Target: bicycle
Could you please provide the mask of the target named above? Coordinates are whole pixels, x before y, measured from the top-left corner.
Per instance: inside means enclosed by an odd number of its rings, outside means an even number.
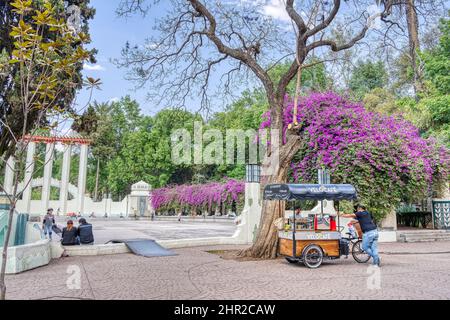
[[[349,237],[342,237],[342,239],[345,239],[349,241],[349,243],[352,243],[352,247],[351,250],[352,256],[356,262],[361,263],[366,263],[370,260],[370,256],[363,250],[362,245],[362,239],[356,236],[356,238],[352,233],[348,232],[346,233]]]

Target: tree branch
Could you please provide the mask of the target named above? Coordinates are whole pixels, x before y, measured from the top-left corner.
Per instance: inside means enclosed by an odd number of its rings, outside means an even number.
[[[213,15],[200,1],[196,0],[188,0],[192,6],[197,12],[199,14],[207,19],[209,23],[209,28],[201,33],[207,36],[215,45],[220,53],[227,55],[246,64],[255,74],[261,81],[266,89],[269,94],[274,90],[272,81],[267,73],[257,62],[249,52],[241,49],[232,48],[224,44],[222,40],[216,35],[217,24],[216,20]]]
[[[305,32],[304,36],[304,40],[314,35],[327,28],[334,19],[339,11],[341,2],[340,0],[334,0],[334,5],[331,11],[329,16],[321,23],[315,27]]]
[[[335,41],[331,40],[324,39],[314,42],[307,46],[306,50],[309,52],[319,47],[324,46],[329,46],[333,52],[336,52],[348,49],[354,46],[356,43],[364,38],[369,28],[367,24],[360,32],[360,33],[348,42],[344,44],[340,45],[338,45]]]
[[[307,30],[306,24],[300,14],[295,10],[293,6],[294,4],[294,0],[287,0],[286,5],[286,10],[289,16],[295,23],[298,29],[300,34],[303,35]]]

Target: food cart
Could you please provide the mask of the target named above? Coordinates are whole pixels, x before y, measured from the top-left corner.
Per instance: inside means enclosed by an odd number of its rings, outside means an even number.
[[[339,212],[339,201],[344,200],[357,200],[357,193],[354,187],[348,184],[338,185],[284,184],[273,184],[265,187],[264,194],[264,200],[287,201],[294,201],[294,215],[284,221],[284,230],[279,230],[279,254],[285,257],[288,262],[293,263],[301,262],[309,268],[319,268],[324,259],[338,259],[342,256],[348,256],[350,252],[350,244],[352,244],[352,255],[355,260],[360,263],[367,262],[370,257],[362,250],[361,239],[350,236],[346,238],[342,237],[339,215],[333,214],[325,214],[323,211],[323,205],[320,213],[307,217],[296,217],[295,200],[315,200],[319,201],[328,200],[336,201]]]

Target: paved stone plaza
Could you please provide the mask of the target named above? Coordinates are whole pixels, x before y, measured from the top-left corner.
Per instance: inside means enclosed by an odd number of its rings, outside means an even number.
[[[87,218],[88,222],[92,223],[94,232],[95,244],[103,244],[111,240],[136,239],[138,238],[160,240],[185,239],[197,238],[224,237],[232,236],[236,230],[236,226],[232,220],[218,220],[214,222],[210,219],[204,222],[203,218],[198,218],[194,221],[191,219],[183,219],[181,223],[174,219],[171,221],[161,221],[118,219],[105,220],[103,219],[91,219]],[[65,220],[60,218],[56,220],[59,226],[65,226]]]
[[[450,299],[450,242],[402,244],[380,244],[383,261],[381,272],[381,289],[369,289],[367,285],[368,269],[367,265],[358,264],[352,259],[343,259],[327,263],[317,270],[311,270],[299,265],[291,265],[283,260],[238,262],[233,260],[223,260],[217,255],[206,252],[210,250],[229,249],[237,249],[243,247],[231,246],[188,248],[175,250],[178,256],[159,258],[145,258],[127,254],[108,256],[86,257],[72,257],[55,260],[48,266],[17,275],[7,277],[8,299],[192,299],[385,299]],[[71,289],[67,286],[75,284],[73,276],[79,270],[81,277],[80,289]]]

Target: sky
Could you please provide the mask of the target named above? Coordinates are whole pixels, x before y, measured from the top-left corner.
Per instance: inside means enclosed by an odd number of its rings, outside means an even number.
[[[146,100],[146,91],[142,90],[136,91],[133,83],[125,79],[126,70],[119,69],[110,61],[115,58],[119,58],[122,49],[128,41],[133,44],[143,43],[146,38],[152,33],[152,24],[148,19],[154,19],[156,15],[163,13],[164,8],[157,6],[155,11],[144,19],[139,16],[134,16],[128,19],[117,17],[115,12],[121,0],[91,0],[91,5],[96,8],[96,14],[94,19],[89,22],[91,41],[89,48],[95,48],[99,51],[96,56],[97,64],[85,64],[83,72],[85,77],[92,77],[96,79],[100,79],[102,83],[101,90],[95,90],[93,94],[92,101],[105,102],[115,101],[126,95],[130,95],[139,102],[144,113],[149,114],[155,113],[151,107],[150,102]],[[79,93],[77,100],[78,109],[83,109],[89,101],[89,92],[85,89]]]
[[[102,80],[101,90],[95,90],[91,100],[89,100],[89,92],[84,89],[79,93],[76,102],[78,111],[82,112],[89,101],[108,102],[115,101],[127,95],[138,101],[144,114],[155,115],[162,107],[146,98],[148,91],[145,87],[135,91],[135,83],[125,80],[126,70],[117,68],[110,60],[120,57],[122,49],[128,41],[132,45],[143,45],[146,39],[155,34],[153,28],[156,18],[165,16],[168,11],[169,4],[167,0],[160,1],[159,4],[153,4],[147,16],[143,17],[138,14],[133,15],[127,19],[119,17],[115,14],[121,0],[91,0],[91,4],[96,10],[96,14],[89,24],[91,39],[90,49],[95,47],[98,51],[96,64],[85,64],[83,72],[84,76]],[[293,27],[284,6],[284,0],[221,0],[225,3],[233,5],[243,4],[258,5],[260,12],[286,26],[287,33]],[[193,100],[189,109],[193,111],[197,111],[201,102]],[[148,0],[149,4],[155,1]],[[220,74],[220,69],[215,72]],[[213,81],[212,87],[216,86]]]
[[[164,16],[168,9],[165,1],[153,6],[148,16],[144,18],[137,14],[127,19],[125,18],[117,17],[116,10],[121,0],[91,0],[91,4],[96,10],[96,16],[89,22],[90,33],[92,42],[89,47],[98,49],[97,64],[85,64],[83,72],[84,76],[102,80],[101,90],[95,90],[90,101],[88,92],[85,88],[79,93],[76,101],[77,109],[81,111],[86,108],[89,101],[108,102],[115,101],[126,95],[130,95],[134,99],[138,101],[144,114],[155,115],[162,107],[157,107],[145,98],[147,93],[145,89],[135,90],[135,84],[125,79],[126,70],[118,68],[110,61],[115,58],[119,58],[122,49],[128,40],[131,45],[143,43],[153,32],[152,27],[156,18]],[[266,5],[263,8],[265,14],[281,21],[288,21],[288,16],[282,5],[282,0],[255,0],[259,1],[265,1]],[[239,1],[237,0],[224,0],[228,1]],[[244,2],[249,0],[238,0]]]

